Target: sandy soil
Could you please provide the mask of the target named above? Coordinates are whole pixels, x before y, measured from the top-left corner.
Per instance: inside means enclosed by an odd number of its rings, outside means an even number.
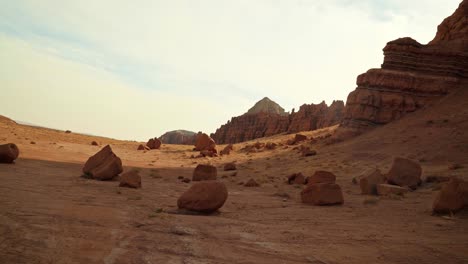
[[[234,153],[224,157],[190,159],[192,146],[163,145],[161,150],[137,151],[138,142],[121,141],[14,124],[0,119],[0,144],[15,142],[22,152],[16,164],[0,164],[0,263],[279,263],[468,263],[468,213],[464,211],[452,216],[431,216],[431,204],[437,185],[426,184],[402,198],[388,198],[361,195],[359,187],[351,182],[352,178],[368,172],[377,167],[387,172],[395,155],[420,160],[424,176],[435,175],[457,176],[467,179],[468,165],[468,91],[459,91],[433,106],[346,142],[327,146],[321,143],[312,145],[319,155],[305,158],[289,148],[249,154],[239,151],[242,146],[251,142],[236,144]],[[229,188],[229,198],[219,214],[207,216],[173,214],[178,196],[191,185],[179,181],[178,176],[191,177],[192,170],[199,163],[210,163],[218,166],[218,176]],[[117,181],[103,182],[81,178],[81,168],[88,157],[106,144],[110,144],[118,156],[122,158],[125,169],[139,168],[143,184],[143,189],[119,188]],[[345,202],[342,206],[319,207],[301,204],[299,197],[301,186],[293,186],[285,184],[285,177],[294,172],[301,172],[308,176],[318,169],[325,169],[337,174],[337,183],[343,187]],[[222,171],[223,164],[235,160],[238,165],[238,175]],[[284,142],[293,135],[279,135],[274,137],[259,140],[263,142]],[[249,188],[238,184],[252,178],[256,179],[262,186]],[[318,136],[333,132],[336,127],[305,133],[309,136]],[[449,165],[455,163],[462,165],[460,169],[450,170]],[[98,141],[102,146],[90,146],[93,140]]]

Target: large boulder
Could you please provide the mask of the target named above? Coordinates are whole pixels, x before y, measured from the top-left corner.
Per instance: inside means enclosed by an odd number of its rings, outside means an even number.
[[[343,204],[344,201],[342,191],[340,186],[334,183],[319,183],[317,184],[312,184],[307,186],[301,193],[301,199],[303,203],[317,205],[328,205]]]
[[[377,194],[377,185],[380,184],[385,183],[386,178],[385,175],[383,175],[379,169],[376,169],[375,171],[370,174],[364,176],[359,179],[359,183],[361,190],[361,194],[370,195],[370,194],[375,195]]]
[[[193,172],[192,181],[199,181],[212,180],[216,180],[217,178],[217,169],[215,166],[209,165],[199,164],[194,170]]]
[[[158,138],[153,138],[149,139],[146,145],[149,149],[159,149],[162,143],[161,142]]]
[[[121,159],[114,154],[110,146],[107,145],[94,155],[88,159],[83,168],[83,173],[87,176],[95,179],[102,180],[110,180],[117,176],[123,171]]]
[[[196,139],[195,146],[194,150],[199,151],[205,151],[203,150],[211,151],[215,153],[217,153],[216,148],[216,144],[214,140],[206,134],[204,133],[199,132],[197,135]]]
[[[436,213],[442,213],[455,212],[461,210],[464,206],[468,205],[468,183],[460,179],[456,178],[452,178],[449,182],[443,184],[440,191],[436,196],[433,203],[433,211]]]
[[[120,182],[119,186],[122,187],[137,188],[141,188],[141,177],[138,172],[139,171],[133,170],[127,172],[122,174],[120,177]]]
[[[12,163],[17,159],[19,155],[19,151],[18,147],[14,144],[12,143],[8,143],[10,144],[6,144],[0,145],[0,163]]]
[[[311,176],[307,177],[306,182],[308,185],[312,185],[320,183],[335,183],[336,179],[336,177],[333,173],[326,171],[322,171],[318,170],[320,171],[315,171],[315,173]]]
[[[405,158],[398,157],[394,159],[394,160],[391,168],[387,176],[388,183],[396,185],[403,187],[408,187],[412,189],[416,189],[421,182],[422,169],[420,165],[416,162]]]
[[[194,183],[188,190],[179,197],[177,204],[179,208],[194,211],[205,213],[211,213],[217,210],[223,206],[228,196],[228,192],[226,187],[224,183],[216,181],[203,181]]]

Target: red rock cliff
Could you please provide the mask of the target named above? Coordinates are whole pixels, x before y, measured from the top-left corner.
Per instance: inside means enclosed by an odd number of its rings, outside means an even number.
[[[344,102],[335,100],[329,108],[323,101],[321,104],[302,105],[297,113],[288,114],[274,102],[268,99],[268,102],[265,98],[260,101],[261,108],[258,103],[245,114],[241,116],[234,117],[224,125],[223,125],[211,136],[218,144],[235,143],[246,141],[258,138],[270,136],[286,132],[291,133],[302,131],[314,130],[320,128],[340,123],[344,112]],[[253,112],[252,109],[258,109]]]
[[[388,123],[400,118],[406,114],[417,110],[442,97],[454,89],[467,86],[468,70],[468,0],[464,0],[454,14],[443,21],[439,27],[435,38],[425,46],[410,38],[401,38],[387,43],[384,49],[384,60],[381,69],[372,69],[357,77],[357,88],[349,94],[346,105],[346,110],[341,127],[356,129],[362,131],[370,127]]]

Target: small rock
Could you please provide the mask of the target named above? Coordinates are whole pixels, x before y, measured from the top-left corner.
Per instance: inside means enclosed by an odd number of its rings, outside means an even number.
[[[295,173],[289,176],[288,177],[288,184],[305,184],[306,180],[304,175],[303,174],[299,172],[300,173]]]
[[[255,181],[255,180],[251,178],[252,179],[250,179],[243,185],[246,187],[258,187],[261,185]]]
[[[162,143],[158,138],[152,138],[150,139],[149,139],[146,145],[149,149],[159,149]]]
[[[137,188],[141,188],[141,177],[136,170],[131,170],[131,171],[124,173],[120,176],[120,182],[119,186],[122,187]]]
[[[186,183],[190,183],[192,181],[188,178],[184,178],[183,177],[182,182]]]
[[[303,203],[317,205],[328,205],[343,204],[344,200],[341,188],[338,184],[332,183],[318,183],[316,184],[312,184],[307,186],[301,193],[301,199]]]
[[[443,213],[456,212],[468,205],[468,182],[462,180],[457,178],[452,178],[450,181],[442,185],[440,192],[436,196],[433,203],[433,213]]]
[[[428,183],[438,183],[450,181],[451,177],[449,176],[432,175],[428,176],[427,176],[425,180]]]
[[[377,194],[381,196],[398,195],[403,195],[409,191],[407,190],[409,189],[398,186],[389,184],[377,184],[376,186]]]
[[[361,194],[368,195],[372,194],[375,195],[377,194],[377,185],[380,184],[384,183],[386,179],[379,169],[376,169],[375,171],[368,175],[364,176],[359,179],[359,182],[361,190]]]
[[[206,165],[200,164],[194,169],[193,174],[192,181],[197,181],[212,180],[216,180],[217,176],[217,169],[216,167],[211,165]]]
[[[95,146],[99,146],[98,142],[94,141],[93,142],[92,140],[91,145]]]
[[[226,163],[224,166],[224,171],[230,171],[238,169],[236,168],[236,164],[233,162],[229,162],[231,163]]]

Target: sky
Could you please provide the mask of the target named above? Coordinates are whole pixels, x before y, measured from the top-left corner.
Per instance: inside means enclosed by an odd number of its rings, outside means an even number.
[[[243,114],[261,98],[269,97],[288,111],[305,103],[319,103],[324,100],[329,104],[334,100],[344,100],[355,87],[356,76],[372,68],[378,68],[383,61],[383,48],[387,42],[397,38],[409,36],[424,44],[435,36],[437,25],[454,12],[461,0],[197,0],[79,0],[0,0],[0,114],[21,121],[48,127],[129,140],[146,140],[171,130],[182,129],[211,133],[232,117]]]

